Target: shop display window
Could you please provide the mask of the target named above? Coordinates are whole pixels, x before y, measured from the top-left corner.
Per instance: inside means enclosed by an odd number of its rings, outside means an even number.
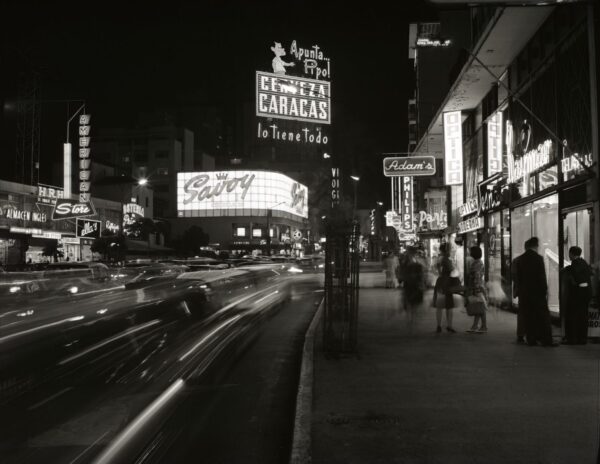
[[[558,313],[559,307],[559,258],[558,235],[558,195],[554,194],[536,201],[531,204],[523,205],[512,210],[511,221],[512,253],[512,260],[524,252],[524,242],[532,236],[537,236],[539,240],[539,248],[538,252],[544,259],[548,289],[548,304],[551,312]]]
[[[569,265],[568,254],[569,247],[578,246],[582,249],[582,258],[590,263],[590,222],[591,212],[588,208],[583,210],[573,211],[565,214],[563,221],[563,254],[564,258],[563,267]]]
[[[543,257],[546,270],[546,274],[548,285],[548,304],[551,312],[558,313],[559,307],[559,261],[558,226],[558,195],[555,194],[533,202],[533,234],[539,238],[539,254]]]

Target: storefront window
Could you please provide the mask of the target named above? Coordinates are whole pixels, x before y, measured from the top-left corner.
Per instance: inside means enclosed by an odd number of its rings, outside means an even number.
[[[576,246],[582,248],[582,258],[590,263],[590,220],[591,212],[588,208],[583,210],[575,211],[566,214],[563,223],[563,245],[564,261],[563,266],[569,265],[568,254],[569,247]]]
[[[558,234],[558,195],[555,194],[533,202],[533,234],[539,238],[539,253],[544,259],[546,274],[548,285],[548,303],[550,311],[558,314],[559,308],[559,257]]]
[[[509,230],[510,224],[510,213],[508,209],[502,210],[502,283],[504,292],[508,302],[512,297],[512,291],[511,284],[512,280],[511,273],[511,257],[510,234]]]
[[[501,297],[504,293],[502,286],[502,238],[503,230],[501,224],[501,212],[496,212],[488,215],[488,228],[487,232],[488,242],[488,287],[490,299],[493,303],[498,304],[505,299]]]
[[[513,209],[511,216],[511,246],[512,258],[513,260],[524,252],[524,242],[533,236],[532,229],[531,204],[527,204]]]

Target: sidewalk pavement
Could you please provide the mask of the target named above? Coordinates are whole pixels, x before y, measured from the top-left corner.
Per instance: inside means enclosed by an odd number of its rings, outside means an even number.
[[[354,463],[595,463],[598,450],[600,373],[599,364],[600,345],[547,347],[531,347],[515,344],[516,315],[501,311],[489,311],[487,334],[469,334],[465,332],[472,320],[461,306],[454,309],[454,326],[458,333],[436,333],[435,310],[430,307],[431,291],[426,292],[424,307],[419,308],[413,326],[408,325],[405,311],[399,310],[401,293],[398,289],[361,288],[360,296],[357,355],[334,359],[323,354],[321,325],[314,334],[314,388],[312,392],[311,451],[313,464]]]

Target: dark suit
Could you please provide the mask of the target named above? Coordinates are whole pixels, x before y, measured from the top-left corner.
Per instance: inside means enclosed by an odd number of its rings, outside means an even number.
[[[524,306],[519,304],[517,314],[517,337],[520,339],[525,337],[526,333],[526,320],[524,310]],[[519,256],[512,261],[511,268],[512,276],[513,290],[512,297],[515,298],[519,296],[519,287],[518,272],[517,268]]]
[[[515,260],[517,279],[517,288],[519,299],[519,311],[522,311],[525,317],[525,327],[527,342],[530,345],[534,345],[540,342],[544,345],[548,345],[552,344],[552,334],[549,311],[547,303],[547,285],[545,269],[543,258],[534,251],[529,249]]]
[[[584,344],[587,342],[588,320],[588,308],[591,297],[591,270],[586,262],[581,258],[577,258],[572,261],[572,264],[566,267],[561,274],[562,278],[562,286],[563,290],[562,299],[564,313],[565,331],[567,342],[573,344]]]

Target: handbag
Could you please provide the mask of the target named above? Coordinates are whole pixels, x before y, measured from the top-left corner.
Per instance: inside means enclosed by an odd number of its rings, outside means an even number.
[[[470,316],[472,316],[484,314],[487,310],[487,303],[485,299],[482,295],[474,295],[468,297],[466,308],[467,314]]]
[[[462,285],[460,279],[457,277],[450,277],[448,280],[448,289],[449,293],[462,293],[465,291],[465,287]]]

